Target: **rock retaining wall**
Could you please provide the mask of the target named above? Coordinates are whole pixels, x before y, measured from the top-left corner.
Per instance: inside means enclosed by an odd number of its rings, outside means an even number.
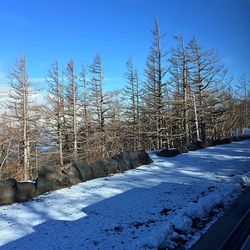
[[[174,157],[182,153],[186,153],[189,151],[193,151],[204,148],[218,145],[229,144],[234,141],[240,141],[248,139],[250,139],[250,136],[248,135],[244,135],[246,136],[241,136],[228,138],[213,140],[205,145],[202,145],[201,142],[198,141],[193,143],[187,147],[179,147],[172,149],[164,149],[158,152],[157,155],[163,157]]]
[[[142,165],[150,164],[152,161],[146,152],[142,151],[136,152],[124,152],[110,158],[98,161],[90,165],[80,160],[70,164],[63,170],[58,169],[54,167],[43,167],[38,170],[38,179],[34,182],[18,182],[13,179],[0,180],[0,205],[11,204],[17,202],[23,202],[33,198],[44,193],[62,188],[71,186],[81,182],[114,174],[138,167]]]

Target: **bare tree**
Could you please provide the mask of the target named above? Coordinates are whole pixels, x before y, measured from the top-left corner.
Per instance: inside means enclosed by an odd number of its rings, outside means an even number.
[[[94,57],[94,61],[90,67],[90,71],[92,75],[92,77],[90,83],[90,87],[92,103],[92,110],[93,110],[92,114],[93,114],[92,118],[96,128],[94,139],[100,140],[97,146],[97,141],[95,141],[97,151],[101,152],[101,155],[104,157],[106,153],[106,130],[105,132],[106,127],[107,111],[108,111],[107,104],[107,95],[104,94],[103,87],[104,82],[102,81],[104,80],[103,73],[103,66],[102,59],[99,53]]]
[[[242,135],[244,132],[244,128],[249,128],[249,107],[248,107],[250,99],[250,91],[249,87],[250,85],[248,80],[247,79],[245,74],[241,76],[239,80],[239,84],[237,86],[237,96],[238,100],[241,104],[242,107],[240,112],[241,116],[242,117],[238,118],[242,120],[240,127],[241,133]]]
[[[48,98],[49,109],[48,116],[49,114],[48,120],[52,127],[53,132],[55,132],[57,137],[56,140],[59,147],[59,161],[61,166],[63,166],[64,161],[63,150],[63,131],[64,123],[63,125],[64,119],[64,93],[63,84],[61,83],[61,79],[59,71],[59,67],[58,62],[55,62],[52,66],[48,73],[47,82],[49,83]]]
[[[68,82],[67,91],[67,110],[68,108],[67,114],[70,119],[71,123],[69,126],[71,133],[70,133],[73,138],[72,137],[73,158],[76,159],[78,154],[78,127],[77,123],[78,109],[78,97],[77,82],[77,77],[75,71],[75,65],[73,60],[72,59],[67,63],[66,74],[66,78]]]
[[[190,56],[187,50],[184,40],[183,36],[177,36],[176,38],[179,42],[178,46],[172,51],[172,56],[170,60],[171,68],[170,72],[173,78],[172,78],[171,82],[173,82],[177,85],[176,88],[177,92],[176,94],[178,105],[180,109],[178,113],[181,114],[179,118],[183,123],[182,130],[180,131],[181,135],[184,131],[184,139],[185,137],[184,144],[185,146],[189,146],[190,142],[190,109],[191,97],[189,76],[190,74]]]
[[[20,138],[22,141],[21,154],[22,158],[21,162],[23,166],[24,174],[24,179],[27,180],[32,178],[31,160],[30,136],[31,129],[30,124],[32,118],[31,116],[30,101],[30,97],[32,93],[30,86],[30,82],[28,78],[26,66],[26,58],[24,54],[12,70],[11,73],[11,85],[10,83],[11,89],[10,94],[8,102],[8,108],[10,112],[10,116],[12,117],[13,121],[13,126],[18,127],[21,134]]]
[[[125,73],[125,77],[127,81],[127,84],[124,90],[125,109],[125,113],[128,125],[128,137],[131,137],[130,141],[132,141],[132,145],[133,145],[132,149],[135,151],[139,149],[141,146],[140,140],[141,142],[140,134],[141,130],[140,121],[140,109],[139,111],[140,105],[139,83],[138,75],[131,58],[130,57],[127,63],[127,72]]]
[[[166,89],[166,82],[164,79],[167,71],[164,65],[164,59],[166,55],[163,51],[161,43],[164,37],[161,33],[158,21],[159,20],[155,19],[155,27],[152,32],[153,36],[153,43],[147,61],[145,73],[146,73],[147,79],[145,83],[146,94],[144,96],[145,107],[149,113],[149,119],[152,126],[153,130],[150,136],[152,140],[155,140],[155,144],[154,147],[158,149],[163,147],[163,131],[165,130],[164,125],[164,106],[165,108],[164,96]]]
[[[201,131],[201,140],[203,144],[206,142],[206,113],[211,112],[208,110],[206,110],[207,105],[206,101],[208,92],[213,93],[215,88],[218,92],[223,89],[222,84],[225,78],[227,71],[220,65],[218,65],[219,61],[219,58],[215,50],[204,50],[200,45],[194,37],[190,40],[188,48],[191,56],[192,64],[192,71],[190,75],[191,82],[193,86],[193,90],[197,96],[198,104],[198,120],[200,125]],[[221,90],[220,86],[221,84]]]
[[[90,71],[92,74],[91,85],[92,97],[95,102],[95,104],[97,119],[98,127],[100,131],[104,132],[105,126],[105,112],[106,114],[107,110],[105,107],[105,96],[103,92],[103,70],[102,59],[100,55],[101,54],[97,54],[94,59],[93,63],[90,67]]]
[[[92,116],[91,111],[92,111],[90,93],[90,83],[88,79],[87,78],[87,71],[85,66],[82,66],[82,69],[80,73],[79,80],[79,87],[78,89],[80,101],[79,104],[80,108],[79,109],[79,128],[78,132],[79,136],[79,149],[81,152],[81,157],[85,158],[86,159],[90,155],[91,147],[92,120]]]

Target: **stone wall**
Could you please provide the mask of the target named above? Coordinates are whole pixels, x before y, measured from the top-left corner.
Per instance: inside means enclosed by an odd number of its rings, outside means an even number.
[[[44,193],[66,187],[69,187],[78,183],[97,178],[103,177],[136,168],[142,165],[150,164],[152,161],[146,152],[142,151],[136,152],[124,152],[110,158],[98,161],[90,165],[80,160],[70,164],[63,170],[58,169],[54,167],[43,167],[38,170],[38,179],[34,182],[18,182],[13,179],[0,180],[0,205],[11,204],[17,202],[24,202]]]

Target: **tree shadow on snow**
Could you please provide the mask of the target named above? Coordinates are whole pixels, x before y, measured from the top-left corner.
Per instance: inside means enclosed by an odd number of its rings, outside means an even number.
[[[157,158],[149,167],[145,165],[125,173],[80,184],[64,191],[56,191],[47,195],[40,196],[32,201],[21,204],[15,204],[9,208],[17,215],[25,210],[28,214],[27,220],[41,218],[40,224],[30,221],[25,222],[22,216],[15,215],[7,217],[7,214],[0,215],[0,220],[6,223],[10,222],[15,226],[12,233],[18,233],[15,240],[0,247],[4,250],[17,249],[94,249],[135,249],[135,245],[141,235],[146,236],[158,226],[170,219],[175,210],[180,209],[188,203],[197,200],[202,195],[198,192],[203,191],[216,184],[216,178],[234,175],[237,171],[237,165],[240,161],[240,173],[245,167],[249,169],[249,142],[238,142],[239,146],[235,149],[232,144],[208,148],[181,155],[171,159]],[[76,188],[79,195],[74,196]],[[80,198],[79,192],[83,194]],[[196,183],[200,186],[197,189]]]
[[[42,223],[32,227],[32,232],[27,233],[27,235],[1,246],[1,250],[20,249],[28,249],[33,250],[40,249],[112,249],[112,244],[117,249],[134,249],[136,242],[143,233],[148,234],[155,227],[167,219],[167,215],[175,212],[174,201],[170,201],[171,193],[177,190],[183,195],[187,188],[185,184],[176,184],[163,182],[156,186],[145,188],[133,188],[128,191],[100,201],[89,206],[83,207],[79,210],[82,212],[82,217],[75,220],[55,220],[46,210],[36,209],[32,202],[26,202],[25,207],[31,213],[41,216],[45,221]],[[61,208],[61,215],[69,216],[66,211],[62,211],[67,208],[67,204],[63,204]],[[68,205],[80,207],[79,200],[72,201],[71,200]],[[19,223],[20,231],[22,226]],[[58,199],[53,202],[57,203]]]

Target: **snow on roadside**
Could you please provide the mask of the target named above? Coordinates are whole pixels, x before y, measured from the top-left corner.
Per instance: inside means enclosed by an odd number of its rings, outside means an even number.
[[[250,174],[246,175],[237,175],[232,178],[232,182],[234,183],[238,183],[239,184],[243,187],[250,187]]]
[[[138,245],[138,249],[156,249],[160,248],[162,249],[166,248],[170,249],[174,249],[178,246],[175,240],[181,237],[188,241],[192,241],[194,243],[198,240],[200,235],[195,234],[196,230],[193,226],[193,219],[201,219],[209,215],[210,212],[214,209],[219,206],[223,207],[235,198],[237,193],[241,193],[242,187],[239,182],[234,184],[229,184],[222,188],[218,190],[212,192],[205,196],[200,198],[196,203],[191,202],[185,207],[175,212],[175,216],[168,222],[163,226],[155,231],[151,236],[145,239]],[[181,232],[182,236],[179,236]],[[190,243],[188,247],[191,247]]]
[[[220,214],[223,206],[227,206],[241,192],[241,186],[249,186],[250,160],[250,140],[208,148],[180,155],[174,158],[169,159],[158,157],[153,151],[149,155],[155,160],[152,164],[143,166],[125,173],[81,183],[70,188],[63,189],[38,197],[32,201],[0,207],[0,248],[4,250],[11,249],[113,249],[148,249],[163,246],[178,248],[178,244],[185,245],[187,249],[201,236]]]

